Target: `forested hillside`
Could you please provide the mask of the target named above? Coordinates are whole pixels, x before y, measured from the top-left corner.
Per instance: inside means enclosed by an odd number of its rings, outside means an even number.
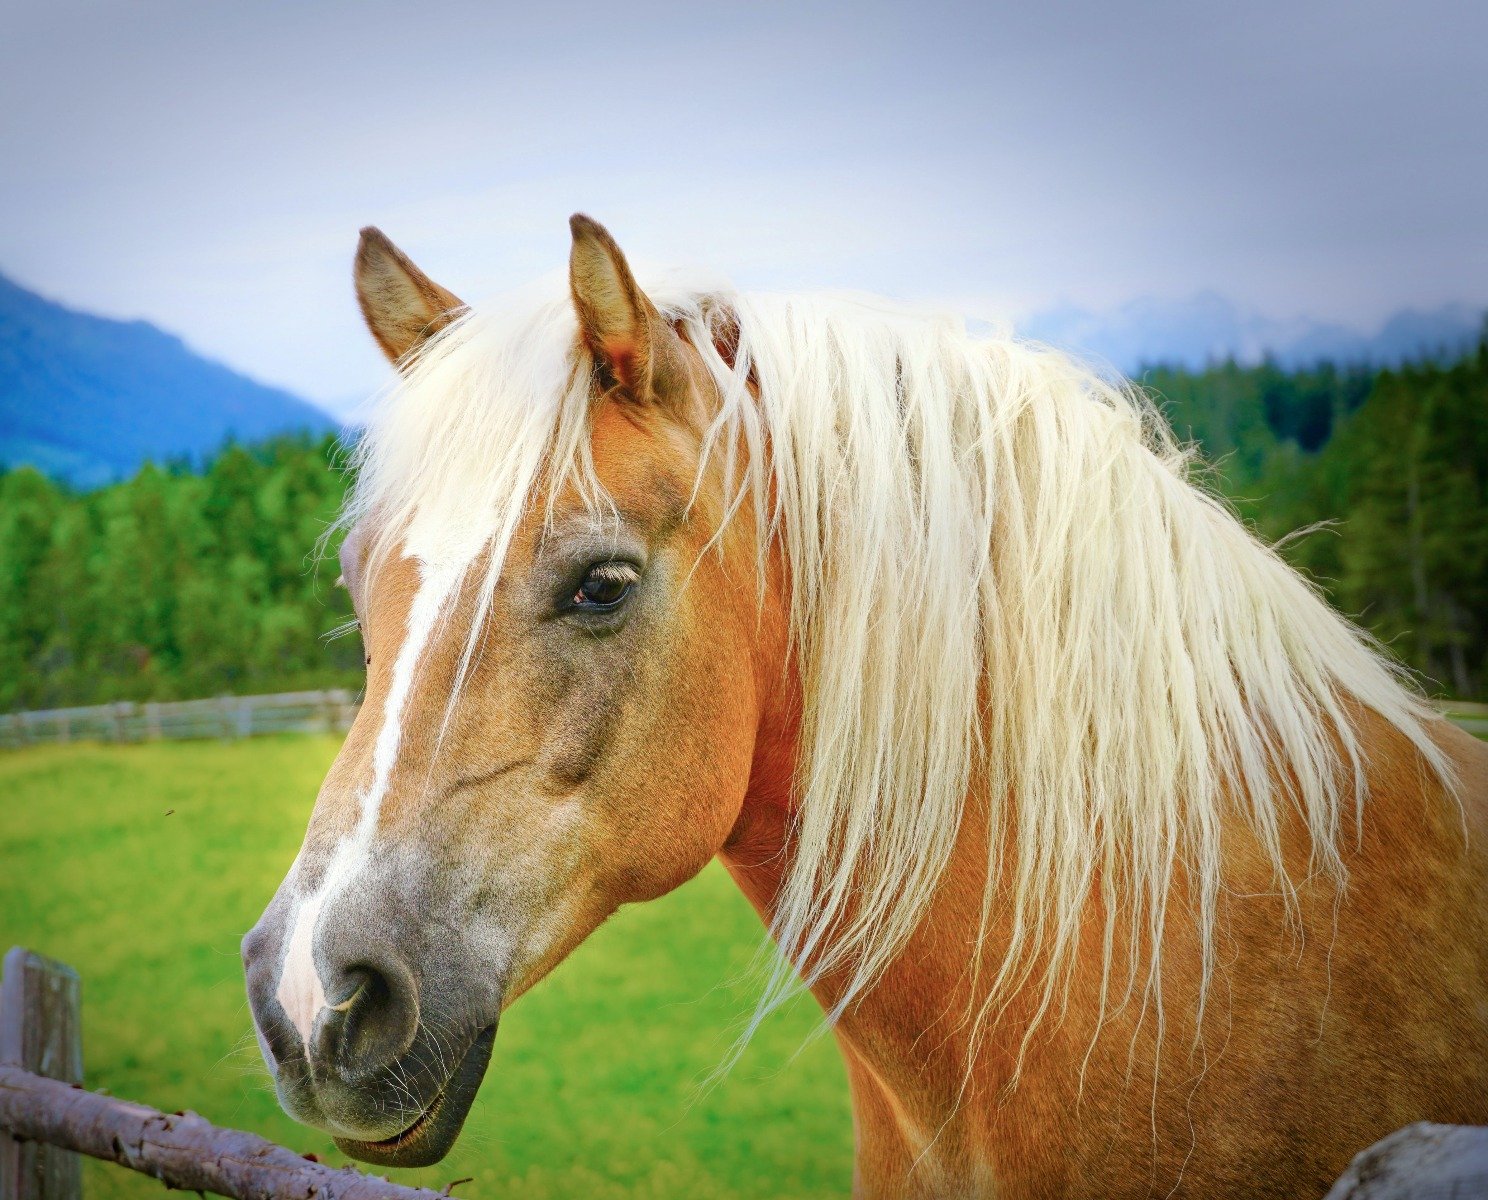
[[[148,466],[128,481],[83,494],[70,491],[27,468],[0,475],[0,710],[124,699],[171,698],[319,686],[359,686],[362,664],[357,636],[325,637],[351,616],[332,561],[317,566],[311,553],[341,499],[346,476],[333,467],[334,442],[301,438],[226,449],[203,472]],[[1488,697],[1488,344],[1456,362],[1382,371],[1321,366],[1303,371],[1221,364],[1199,373],[1152,367],[1140,374],[1182,437],[1198,441],[1214,466],[1205,476],[1269,540],[1326,520],[1335,525],[1285,542],[1284,553],[1311,574],[1345,612],[1358,617],[1441,691],[1463,698]]]
[[[1379,371],[1323,365],[1289,374],[1270,364],[1246,368],[1227,363],[1196,373],[1153,368],[1142,373],[1141,383],[1159,399],[1179,436],[1198,442],[1212,466],[1207,478],[1268,541],[1284,541],[1283,553],[1317,582],[1341,610],[1361,621],[1437,690],[1462,698],[1488,696],[1488,337],[1487,333],[1475,351],[1453,362]],[[1298,535],[1323,521],[1330,525]]]
[[[0,711],[128,699],[180,698],[328,686],[361,686],[361,649],[355,634],[328,641],[325,635],[352,615],[334,560],[318,565],[312,552],[340,504],[346,476],[331,468],[334,441],[284,438],[250,449],[232,447],[217,455],[203,473],[148,465],[128,481],[88,493],[71,493],[28,467],[0,475]]]

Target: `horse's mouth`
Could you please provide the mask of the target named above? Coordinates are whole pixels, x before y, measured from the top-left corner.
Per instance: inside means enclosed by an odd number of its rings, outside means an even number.
[[[356,1159],[378,1165],[405,1167],[427,1166],[440,1161],[451,1149],[467,1117],[489,1062],[497,1026],[493,1024],[480,1032],[440,1093],[406,1129],[391,1138],[377,1141],[366,1141],[336,1137],[335,1144],[345,1153]]]

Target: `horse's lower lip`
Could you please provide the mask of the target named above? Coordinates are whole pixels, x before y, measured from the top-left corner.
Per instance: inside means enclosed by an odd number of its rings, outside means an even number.
[[[431,1123],[443,1107],[446,1091],[441,1091],[430,1104],[406,1129],[390,1138],[377,1141],[368,1144],[392,1150],[401,1144],[409,1143],[417,1139],[421,1132]]]
[[[471,1107],[489,1060],[497,1026],[493,1024],[478,1034],[442,1090],[406,1129],[390,1138],[373,1142],[339,1137],[334,1139],[338,1147],[353,1158],[378,1165],[405,1167],[427,1166],[440,1161],[454,1144]]]

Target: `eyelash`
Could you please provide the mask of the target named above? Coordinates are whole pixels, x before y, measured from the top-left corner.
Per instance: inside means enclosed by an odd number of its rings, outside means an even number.
[[[600,614],[614,611],[622,605],[639,581],[639,572],[631,563],[610,561],[591,565],[587,570],[568,602],[568,607],[574,611]],[[618,585],[620,589],[612,600],[600,601],[586,594],[586,589],[592,583],[603,585]]]

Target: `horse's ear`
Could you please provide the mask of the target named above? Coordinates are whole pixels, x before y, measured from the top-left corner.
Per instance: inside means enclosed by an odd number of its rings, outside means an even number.
[[[378,229],[370,226],[361,230],[354,266],[357,300],[370,331],[389,360],[397,364],[423,341],[449,324],[466,308],[460,299],[428,277]]]
[[[645,398],[652,392],[657,356],[656,336],[663,326],[656,308],[638,286],[620,249],[604,226],[581,213],[571,216],[570,286],[582,337],[599,367],[636,398]]]

